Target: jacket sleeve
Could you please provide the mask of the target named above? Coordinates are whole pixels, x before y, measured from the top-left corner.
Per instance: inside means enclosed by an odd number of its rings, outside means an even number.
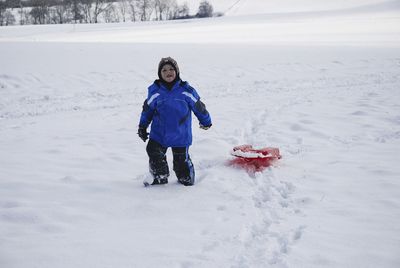
[[[200,97],[194,88],[189,86],[190,85],[186,85],[184,92],[182,94],[186,95],[187,98],[186,98],[192,111],[193,111],[195,115],[198,119],[201,125],[206,126],[211,126],[212,124],[211,117],[209,113],[206,108],[206,106],[200,99]]]
[[[139,127],[142,127],[147,128],[150,124],[153,118],[153,116],[155,112],[155,99],[161,94],[155,92],[149,88],[148,96],[145,101],[144,101],[140,118]]]

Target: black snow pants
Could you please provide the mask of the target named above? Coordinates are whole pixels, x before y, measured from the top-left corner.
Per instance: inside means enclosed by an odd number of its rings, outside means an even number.
[[[147,153],[149,157],[149,168],[150,172],[155,180],[163,179],[167,179],[169,176],[169,169],[167,161],[166,154],[168,147],[165,147],[150,138],[146,148]],[[189,147],[171,147],[173,156],[173,169],[179,182],[187,186],[194,184],[195,180],[195,176],[194,167],[189,155],[188,151]]]

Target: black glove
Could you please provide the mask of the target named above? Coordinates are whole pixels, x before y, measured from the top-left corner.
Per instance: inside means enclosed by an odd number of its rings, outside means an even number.
[[[201,124],[200,125],[199,127],[204,130],[207,130],[213,125],[211,124],[207,126],[205,126]]]
[[[150,133],[148,133],[146,128],[144,127],[139,126],[138,133],[139,136],[145,143],[148,138],[149,134]]]

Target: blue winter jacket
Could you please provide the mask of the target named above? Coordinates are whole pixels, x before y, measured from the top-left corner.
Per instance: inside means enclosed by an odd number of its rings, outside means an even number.
[[[179,79],[169,90],[160,80],[156,80],[148,89],[148,96],[143,105],[143,110],[141,114],[139,126],[147,128],[151,122],[150,138],[156,141],[165,147],[187,147],[192,144],[192,127],[191,129],[192,119],[191,112],[193,111],[202,126],[212,126],[211,117],[204,104],[200,101],[200,97],[194,88],[190,86],[188,82],[184,82]]]

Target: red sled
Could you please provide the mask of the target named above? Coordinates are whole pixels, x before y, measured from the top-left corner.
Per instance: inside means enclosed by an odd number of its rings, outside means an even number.
[[[281,158],[281,156],[278,148],[267,147],[259,149],[255,149],[250,145],[241,145],[233,148],[231,154],[236,157],[230,161],[231,165],[243,168],[251,173],[262,171],[266,168],[270,166],[276,161]]]

